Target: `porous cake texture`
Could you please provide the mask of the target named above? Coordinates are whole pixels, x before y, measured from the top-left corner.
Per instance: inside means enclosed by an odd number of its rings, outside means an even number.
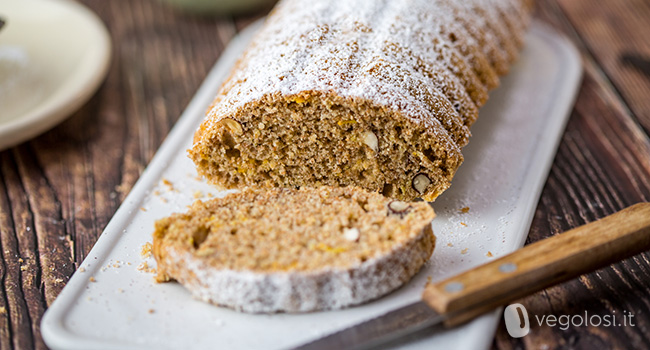
[[[202,176],[223,188],[241,188],[246,186],[283,187],[332,185],[339,186],[354,185],[401,200],[433,200],[448,187],[463,158],[460,150],[468,143],[471,126],[488,97],[488,90],[498,86],[498,75],[506,73],[517,57],[530,16],[531,2],[524,0],[315,0],[306,3],[300,0],[281,0],[224,83],[196,133],[189,153]]]
[[[355,187],[321,187],[306,189],[246,189],[223,198],[195,202],[188,212],[161,219],[156,224],[153,246],[160,281],[177,280],[201,300],[247,312],[261,313],[280,312],[300,312],[340,308],[365,302],[388,293],[408,281],[431,256],[435,242],[430,223],[435,216],[431,207],[425,202],[408,203],[395,200]]]

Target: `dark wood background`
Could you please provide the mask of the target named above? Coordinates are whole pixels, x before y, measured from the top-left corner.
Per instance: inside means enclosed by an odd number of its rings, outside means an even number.
[[[263,13],[235,18],[205,18],[181,14],[153,0],[83,0],[85,4],[100,16],[111,33],[114,51],[108,79],[88,103],[61,125],[35,139],[0,153],[0,230],[1,242],[0,277],[0,349],[45,349],[39,328],[41,317],[82,261],[165,137],[232,36]],[[650,197],[650,3],[646,0],[538,0],[536,16],[567,35],[582,52],[585,72],[579,95],[535,215],[528,241],[533,242],[596,219]],[[637,349],[650,347],[650,254],[646,253],[521,300],[532,315],[590,314],[597,315],[632,313],[635,327],[574,327],[564,330],[554,327],[533,327],[530,335],[519,339],[510,338],[501,322],[493,342],[494,349]]]

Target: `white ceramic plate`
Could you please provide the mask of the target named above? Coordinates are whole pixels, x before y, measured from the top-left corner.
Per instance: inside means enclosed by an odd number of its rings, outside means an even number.
[[[111,51],[110,38],[103,24],[95,14],[76,2],[65,0],[0,0],[0,16],[7,22],[0,32],[0,107],[0,150],[14,145],[38,135],[56,125],[75,111],[92,96],[107,73]]]
[[[413,280],[401,289],[373,302],[343,310],[302,314],[250,315],[192,300],[189,293],[176,283],[155,284],[150,273],[136,270],[143,260],[140,254],[141,246],[150,240],[154,221],[175,211],[181,211],[197,197],[221,195],[196,178],[195,168],[184,152],[190,145],[193,133],[222,81],[259,24],[242,32],[228,47],[140,179],[117,212],[82,265],[85,270],[76,272],[44,317],[41,330],[47,344],[54,349],[182,349],[278,349],[291,347],[384,313],[418,299],[429,276],[436,281],[512,251],[523,245],[542,189],[576,93],[581,73],[579,56],[567,41],[542,25],[535,23],[532,27],[520,60],[492,96],[473,129],[474,136],[464,152],[466,159],[449,189],[433,204],[438,214],[433,226],[438,239],[433,258]],[[489,347],[500,315],[496,312],[479,318],[464,326],[432,336],[414,340],[402,347],[411,349],[479,349]],[[469,213],[460,212],[463,207],[469,207]],[[145,259],[151,267],[154,263],[151,259]]]

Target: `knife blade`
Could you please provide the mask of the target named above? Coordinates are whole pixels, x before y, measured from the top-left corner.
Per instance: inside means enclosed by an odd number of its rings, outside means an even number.
[[[639,203],[604,218],[529,245],[508,255],[437,283],[427,285],[422,296],[422,300],[300,346],[293,350],[364,349],[393,341],[418,331],[434,332],[444,328],[459,325],[496,308],[530,294],[645,251],[650,250],[650,203]]]
[[[293,350],[320,350],[343,349],[352,349],[356,350],[367,349],[376,346],[432,326],[436,324],[441,324],[443,317],[421,300],[377,317],[319,339],[313,342],[302,345]]]

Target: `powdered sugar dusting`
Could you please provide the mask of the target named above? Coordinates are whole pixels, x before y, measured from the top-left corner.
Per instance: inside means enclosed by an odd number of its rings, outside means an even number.
[[[332,1],[312,1],[308,5],[298,0],[282,0],[241,59],[229,80],[223,86],[208,114],[208,123],[218,121],[250,103],[266,100],[271,96],[292,96],[307,91],[332,93],[344,98],[367,99],[377,105],[393,109],[436,132],[442,141],[460,130],[461,136],[453,141],[460,146],[465,145],[469,131],[464,125],[468,114],[476,114],[476,106],[468,94],[475,90],[485,90],[467,62],[474,57],[465,57],[456,49],[457,45],[476,45],[471,32],[462,30],[455,21],[460,16],[474,18],[477,7],[492,5],[483,0],[469,0],[454,10],[447,0],[369,1],[336,0]],[[482,11],[488,16],[487,22],[504,30],[498,19],[498,9]],[[456,44],[449,35],[450,30],[466,36]],[[457,149],[457,145],[447,144],[452,149]],[[488,26],[484,25],[477,30],[485,30]]]

